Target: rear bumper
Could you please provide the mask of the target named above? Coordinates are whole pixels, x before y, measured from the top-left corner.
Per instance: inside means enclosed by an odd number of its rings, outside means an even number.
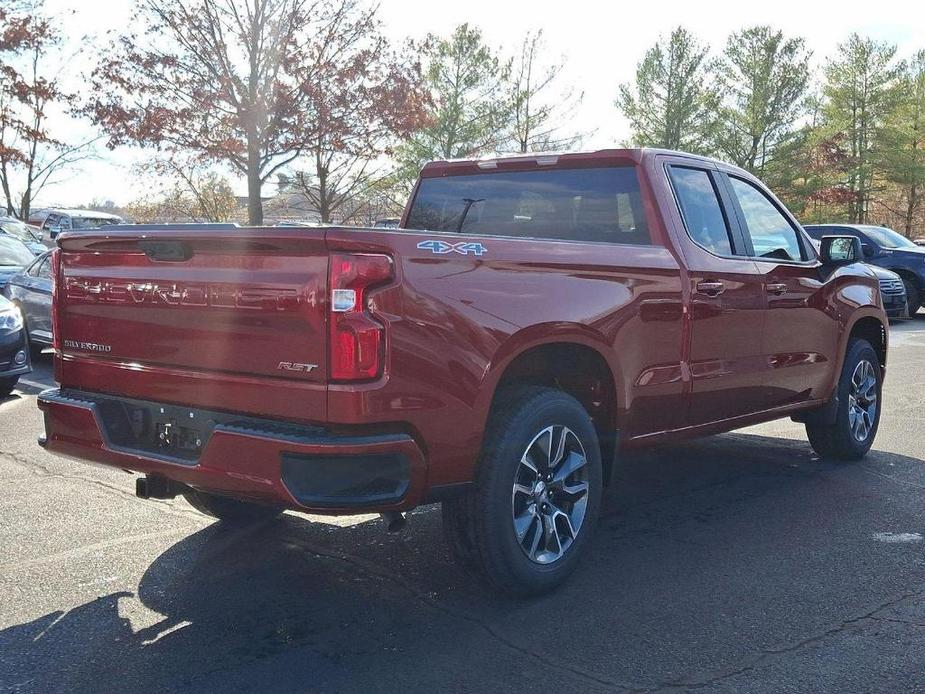
[[[422,502],[426,486],[426,463],[421,450],[413,438],[405,434],[341,435],[316,427],[303,427],[263,420],[76,391],[53,389],[41,393],[37,404],[44,414],[46,434],[41,443],[50,452],[92,463],[163,477],[198,489],[317,513],[340,514],[362,511],[408,510]],[[132,417],[139,430],[157,422],[142,424],[147,412],[164,413],[166,417],[178,417],[178,411],[201,423],[202,445],[194,450],[157,449],[152,436],[144,440],[132,433]]]

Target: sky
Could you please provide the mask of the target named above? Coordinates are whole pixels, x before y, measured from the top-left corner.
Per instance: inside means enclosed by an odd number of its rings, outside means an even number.
[[[803,36],[814,54],[813,63],[820,67],[850,33],[855,32],[897,44],[902,57],[925,47],[925,1],[879,0],[875,3],[852,1],[776,0],[772,2],[701,2],[662,0],[655,2],[594,2],[590,0],[476,0],[425,2],[409,0],[380,0],[379,13],[387,35],[396,41],[423,37],[429,33],[448,34],[463,21],[481,27],[488,44],[513,56],[527,31],[543,30],[549,57],[565,61],[562,83],[584,93],[584,100],[572,119],[574,130],[594,133],[583,142],[583,150],[616,146],[630,135],[628,125],[613,105],[619,84],[632,81],[637,64],[649,47],[677,25],[684,25],[719,54],[729,34],[748,25],[769,24],[790,36]],[[150,185],[132,172],[132,166],[147,159],[151,153],[127,147],[111,150],[99,146],[97,159],[86,162],[58,183],[46,189],[36,205],[81,205],[95,199],[125,204],[143,194]],[[104,47],[107,33],[125,27],[131,15],[134,0],[46,0],[47,11],[62,18],[60,24],[74,48],[95,40]],[[67,87],[80,91],[84,81],[80,74],[92,65],[93,51],[85,51],[67,62]],[[91,125],[59,116],[55,117],[62,139],[71,140],[93,136]],[[245,194],[244,182],[225,171],[237,193]]]

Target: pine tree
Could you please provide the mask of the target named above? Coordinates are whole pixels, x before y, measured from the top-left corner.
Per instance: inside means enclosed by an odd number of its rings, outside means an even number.
[[[449,38],[429,36],[424,48],[424,78],[432,103],[428,125],[414,133],[397,151],[402,177],[412,181],[427,160],[465,158],[495,151],[501,147],[511,124],[511,108],[507,82],[510,72],[510,62],[504,62],[485,42],[479,29],[465,24],[459,26]]]
[[[847,208],[848,221],[855,223],[866,223],[868,219],[878,159],[879,138],[885,123],[896,106],[901,87],[900,81],[901,67],[895,60],[897,47],[852,34],[846,42],[839,45],[837,56],[826,64],[824,94],[826,98],[824,113],[829,131],[842,134],[850,156],[846,173],[846,185],[851,194]]]
[[[717,91],[723,96],[716,132],[716,149],[727,160],[761,177],[776,147],[791,135],[805,97],[810,73],[809,62],[810,55],[802,38],[785,38],[782,32],[773,30],[767,26],[754,26],[732,34],[728,40],[722,56],[713,65]]]
[[[629,121],[632,129],[632,142],[637,145],[689,151],[694,153],[707,151],[712,119],[716,104],[715,93],[706,86],[708,49],[683,27],[677,27],[666,42],[662,39],[648,50],[637,67],[635,83],[620,85],[616,104]]]

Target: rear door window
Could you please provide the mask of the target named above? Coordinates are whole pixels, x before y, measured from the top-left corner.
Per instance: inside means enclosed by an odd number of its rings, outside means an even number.
[[[405,228],[468,234],[630,244],[650,244],[650,238],[636,171],[632,166],[603,168],[540,170],[461,175],[421,179]]]
[[[717,255],[732,255],[733,251],[730,235],[729,225],[719,201],[719,195],[711,176],[706,170],[686,167],[672,166],[670,170],[670,177],[686,228],[691,239],[700,246]]]

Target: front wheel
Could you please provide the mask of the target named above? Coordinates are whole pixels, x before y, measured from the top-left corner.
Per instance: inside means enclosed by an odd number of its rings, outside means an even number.
[[[809,440],[814,450],[820,457],[847,460],[859,460],[871,449],[879,425],[882,373],[877,353],[867,340],[854,338],[849,343],[837,390],[839,400],[834,423],[826,424],[807,422],[806,427]]]
[[[443,503],[444,529],[452,552],[464,566],[474,569],[494,587],[510,594],[536,594],[555,588],[573,572],[590,539],[599,511],[602,483],[602,473],[599,442],[589,415],[575,398],[552,388],[516,388],[501,394],[491,416],[482,451],[475,488],[466,497]]]
[[[0,379],[0,398],[6,397],[10,395],[17,384],[19,380],[18,376],[10,378],[4,378]]]
[[[922,296],[921,292],[914,281],[904,278],[903,280],[905,287],[907,299],[907,308],[908,314],[911,318],[915,315],[921,306]]]

